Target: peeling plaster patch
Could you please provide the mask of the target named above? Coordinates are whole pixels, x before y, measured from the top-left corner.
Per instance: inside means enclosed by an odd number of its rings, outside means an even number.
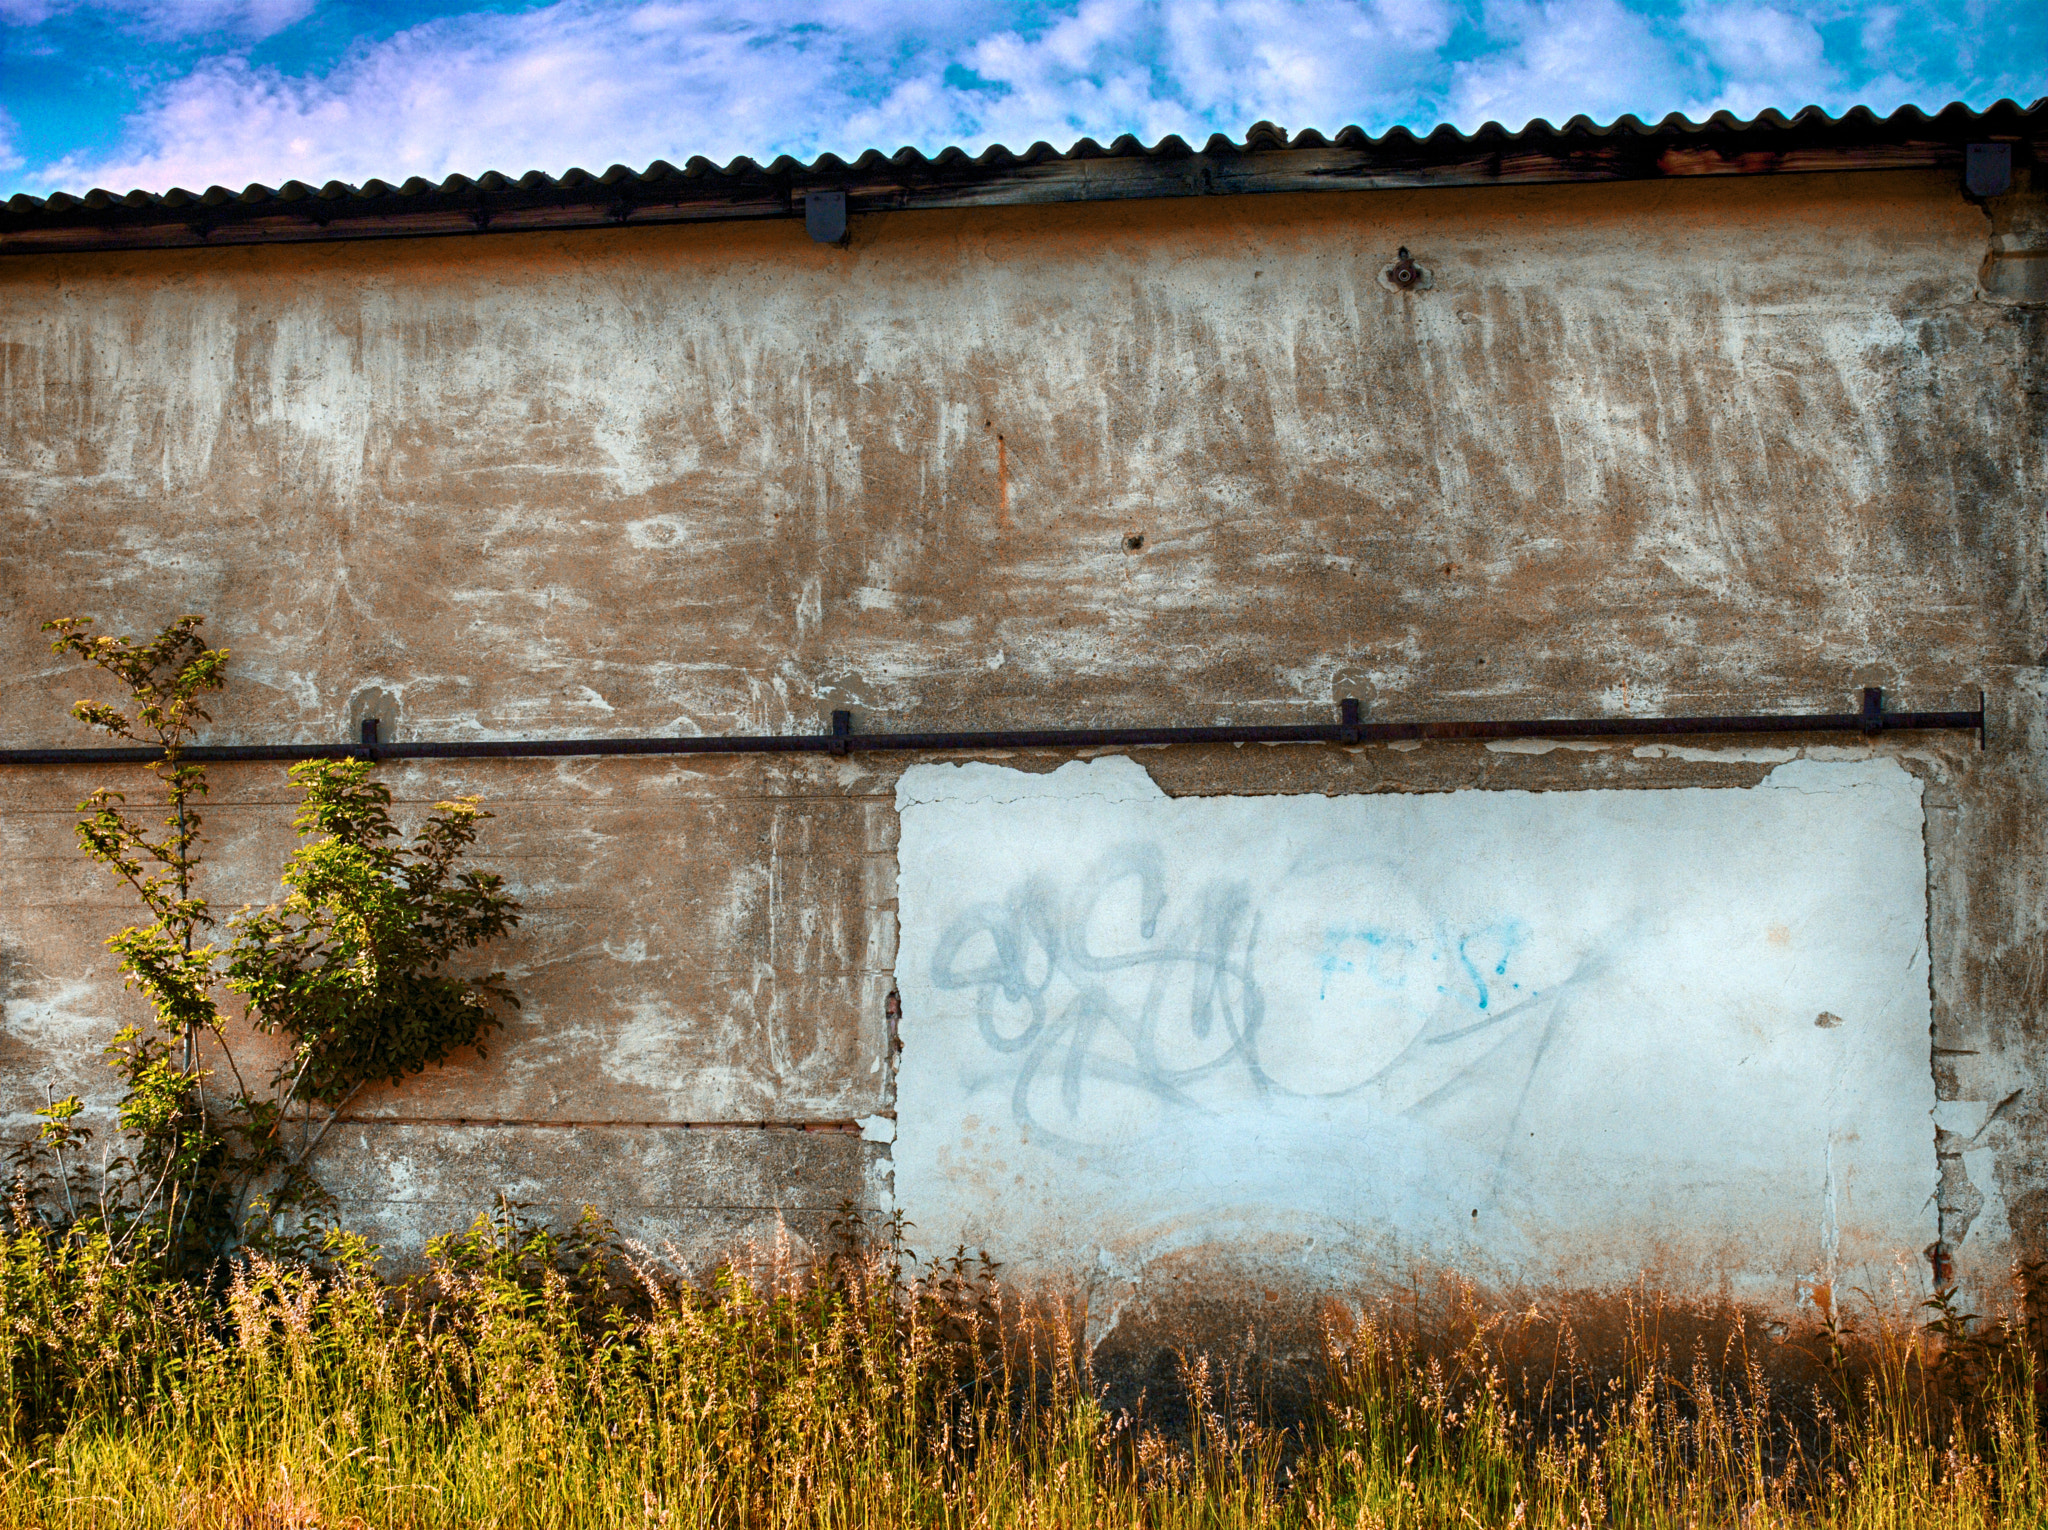
[[[850,757],[834,761],[832,768],[834,784],[843,790],[853,791],[865,785],[869,780],[872,773],[869,767]]]
[[[628,523],[625,529],[631,546],[640,550],[664,550],[684,546],[691,538],[690,526],[684,518],[674,515],[662,515]]]
[[[1170,799],[1126,756],[1030,774],[983,763],[913,766],[899,778],[902,1035],[893,1172],[900,1204],[934,1246],[983,1247],[1015,1268],[1087,1277],[1105,1251],[1131,1273],[1172,1252],[1306,1248],[1310,1277],[1342,1280],[1419,1258],[1514,1281],[1601,1283],[1651,1268],[1682,1286],[1777,1302],[1802,1278],[1886,1279],[1936,1235],[1921,784],[1891,760],[1783,762],[1757,787]]]
[[[895,1215],[898,1209],[894,1188],[894,1175],[893,1164],[888,1154],[876,1153],[867,1164],[863,1176],[864,1201],[868,1205],[874,1207],[878,1216],[885,1220]]]
[[[896,1138],[896,1122],[894,1117],[878,1114],[860,1118],[858,1122],[863,1140],[884,1145],[893,1143]]]
[[[1934,751],[1908,748],[1894,751],[1892,756],[1903,763],[1909,762],[1918,767],[1923,779],[1936,784],[1947,785],[1954,781],[1953,761]]]
[[[1636,682],[1594,691],[1594,700],[1600,711],[1621,714],[1653,715],[1666,710],[1667,687],[1660,683],[1648,682]]]
[[[1766,791],[1777,790],[1811,794],[1839,795],[1901,782],[1907,783],[1912,802],[1913,837],[1919,849],[1922,785],[1892,759],[1866,754],[1829,762],[1818,761],[1810,756],[1775,767],[1755,790]]]
[[[97,1039],[98,1028],[104,1025],[105,992],[87,980],[71,980],[52,984],[45,980],[37,983],[33,996],[8,994],[3,1005],[5,1030],[11,1037],[54,1049],[64,1048],[81,1032]]]
[[[1110,806],[1161,803],[1171,801],[1139,762],[1122,753],[1085,760],[1070,760],[1051,772],[1033,773],[978,762],[913,766],[899,777],[896,796],[899,815],[917,806],[964,801],[995,807],[1030,802],[1093,799]]]
[[[1123,1313],[1138,1296],[1142,1287],[1142,1270],[1128,1268],[1119,1257],[1108,1248],[1100,1248],[1087,1274],[1087,1316],[1083,1337],[1084,1346],[1092,1354],[1115,1330]]]
[[[326,707],[328,700],[322,689],[321,676],[295,671],[278,672],[275,668],[264,665],[259,661],[242,667],[237,679],[239,683],[265,686],[289,698],[300,712],[317,715]]]
[[[1603,743],[1574,740],[1530,739],[1489,740],[1485,747],[1489,752],[1522,755],[1546,755],[1559,749],[1578,751],[1600,751],[1614,746]]]
[[[1721,764],[1785,763],[1800,757],[1800,750],[1792,747],[1749,747],[1705,748],[1669,745],[1645,745],[1634,748],[1631,755],[1638,759],[1669,759],[1693,763]]]
[[[1974,1219],[1981,1218],[1989,1228],[2002,1229],[2009,1225],[2010,1213],[2000,1188],[1997,1172],[1998,1151],[1987,1147],[1965,1151],[1960,1155],[1965,1181],[1974,1193],[1978,1204]],[[1952,1249],[1959,1247],[1967,1236],[1970,1222],[1952,1228],[1945,1206],[1942,1221],[1942,1236]]]
[[[1982,1130],[1990,1116],[1992,1107],[1990,1102],[1978,1100],[1937,1101],[1931,1113],[1938,1129],[1972,1142]]]
[[[655,997],[633,1003],[629,1017],[608,1036],[592,1035],[590,1046],[568,1050],[594,1056],[607,1079],[660,1095],[687,1096],[691,1110],[707,1118],[746,1119],[760,1114],[760,1082],[743,1067],[698,1064],[698,1053],[683,1043],[692,1030],[703,1031],[702,1023]],[[686,1064],[695,1064],[686,1075],[682,1070]]]
[[[1972,1181],[1966,1159],[1981,1156],[1943,1150],[1938,1156],[1939,1179],[1937,1189],[1939,1238],[1953,1250],[1961,1246],[1985,1205],[1985,1197]]]

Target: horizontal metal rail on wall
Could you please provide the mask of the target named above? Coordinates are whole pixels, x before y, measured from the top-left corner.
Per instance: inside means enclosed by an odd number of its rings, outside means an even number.
[[[964,731],[854,733],[849,711],[834,711],[832,732],[817,734],[408,742],[379,742],[376,720],[365,720],[360,742],[329,744],[194,745],[183,753],[192,762],[291,761],[342,758],[385,760],[545,758],[597,756],[981,751],[995,749],[1139,747],[1204,744],[1276,743],[1374,744],[1407,741],[1462,741],[1809,733],[1874,735],[1907,731],[1975,731],[1982,748],[1985,716],[1982,694],[1976,711],[1885,712],[1881,688],[1864,688],[1861,710],[1843,713],[1408,722],[1363,722],[1357,700],[1343,699],[1338,723],[1169,727],[1053,728]],[[161,750],[146,746],[0,749],[0,766],[147,763],[161,758]]]

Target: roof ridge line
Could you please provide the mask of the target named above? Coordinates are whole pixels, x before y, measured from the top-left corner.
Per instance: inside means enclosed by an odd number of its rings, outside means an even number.
[[[1239,141],[1214,133],[1198,148],[1174,133],[1148,144],[1127,133],[1106,145],[1084,135],[1062,152],[1041,139],[1020,153],[994,141],[972,156],[964,147],[865,149],[850,162],[830,151],[805,162],[784,154],[765,165],[746,155],[720,165],[694,155],[679,169],[668,160],[592,171],[457,174],[312,186],[301,180],[190,190],[17,194],[0,205],[0,251],[162,247],[490,231],[799,215],[802,194],[819,184],[847,190],[851,212],[1277,191],[1526,184],[1842,168],[1907,168],[1959,162],[1966,141],[1989,135],[2038,145],[2048,134],[2048,95],[2026,106],[2005,98],[1979,112],[1953,101],[1931,114],[1909,103],[1882,117],[1861,104],[1832,117],[1817,104],[1740,119],[1724,109],[1697,123],[1675,111],[1650,124],[1627,112],[1604,125],[1581,113],[1559,126],[1539,117],[1512,131],[1492,120],[1469,132],[1441,122],[1422,135],[1399,123],[1374,136],[1355,123],[1329,134],[1256,121]]]

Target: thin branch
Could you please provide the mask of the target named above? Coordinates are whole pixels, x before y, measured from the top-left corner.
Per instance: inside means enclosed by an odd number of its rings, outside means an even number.
[[[235,1079],[238,1091],[242,1097],[247,1098],[249,1092],[232,1052],[226,1041],[222,1025],[217,1021],[209,1029],[222,1056],[226,1060]]]
[[[58,1166],[60,1184],[63,1190],[67,1206],[67,1213],[75,1224],[77,1215],[69,1183],[68,1172],[60,1139],[57,1143],[53,1144],[53,1154]],[[46,1079],[45,1086],[46,1102],[54,1111],[55,1101],[52,1087]]]
[[[328,1116],[312,1139],[288,1167],[296,1168],[305,1163],[340,1113],[364,1086],[367,1080],[357,1084],[344,1098],[333,1107]]]
[[[309,1051],[287,1090],[283,1093],[279,1114],[270,1134],[273,1137],[277,1136],[288,1117],[290,1105],[296,1094],[297,1089],[314,1059],[314,1054]]]
[[[162,1191],[174,1160],[174,1155],[167,1155],[164,1167],[156,1184],[140,1204],[137,1209],[135,1218],[123,1240],[124,1245],[131,1241],[143,1218]]]

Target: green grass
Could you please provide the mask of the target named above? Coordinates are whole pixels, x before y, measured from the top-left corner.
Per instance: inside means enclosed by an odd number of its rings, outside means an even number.
[[[0,1241],[0,1326],[6,1337],[0,1523],[24,1526],[310,1527],[315,1526],[1230,1526],[1974,1526],[2048,1524],[2030,1330],[1943,1317],[1946,1334],[1879,1324],[1772,1336],[1740,1312],[1682,1307],[1636,1291],[1573,1309],[1496,1309],[1452,1284],[1430,1308],[1332,1303],[1321,1321],[1319,1360],[1292,1372],[1285,1417],[1259,1403],[1279,1374],[1255,1352],[1182,1355],[1170,1427],[1107,1406],[1058,1303],[1025,1304],[985,1272],[953,1265],[911,1277],[884,1247],[689,1286],[636,1266],[591,1226],[559,1240],[500,1216],[434,1246],[427,1276],[388,1284],[358,1242],[334,1241],[320,1269],[249,1257],[209,1289],[173,1281],[105,1240],[20,1227]]]

